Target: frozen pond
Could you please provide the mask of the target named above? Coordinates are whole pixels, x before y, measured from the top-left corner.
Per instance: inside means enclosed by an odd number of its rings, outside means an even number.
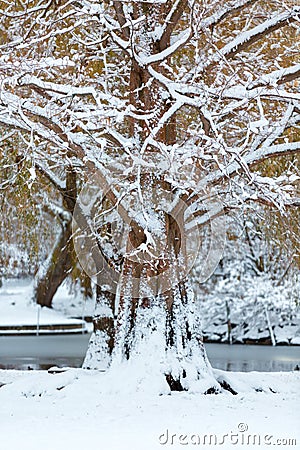
[[[23,336],[0,336],[0,368],[31,369],[47,369],[53,365],[62,366],[80,367],[88,344],[90,334],[84,334],[80,335],[73,335]],[[289,347],[279,346],[275,347],[267,346],[214,344],[205,344],[208,355],[213,367],[225,370],[246,372],[254,370],[259,371],[289,371],[294,369],[296,365],[300,366],[300,346]]]
[[[240,371],[244,372],[253,371],[264,371],[269,372],[286,371],[290,371],[294,369],[296,365],[300,366],[300,346],[278,346],[248,345],[241,345],[215,344],[205,344],[206,350],[213,367],[219,369],[231,371]]]

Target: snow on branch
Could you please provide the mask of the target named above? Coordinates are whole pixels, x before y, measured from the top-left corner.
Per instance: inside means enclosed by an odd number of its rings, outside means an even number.
[[[65,191],[66,187],[66,183],[59,178],[50,168],[46,161],[36,161],[36,159],[34,163],[36,168],[42,175],[48,179],[55,188],[58,191],[62,193]]]
[[[288,106],[284,115],[278,121],[271,124],[270,131],[268,128],[267,132],[257,136],[253,143],[251,147],[251,151],[257,150],[257,148],[262,147],[266,148],[272,145],[275,140],[282,136],[285,130],[291,122],[295,108],[295,105],[291,102]]]
[[[192,36],[192,33],[190,29],[182,31],[175,42],[159,53],[154,54],[150,56],[143,55],[142,53],[138,54],[139,55],[135,54],[135,58],[142,67],[144,67],[150,64],[157,63],[165,60],[172,55],[181,48],[185,46],[188,42]]]
[[[56,145],[60,148],[72,152],[75,157],[83,158],[86,155],[81,146],[73,141],[69,133],[67,133],[62,128],[58,122],[54,121],[54,108],[40,107],[27,100],[22,100],[17,96],[3,90],[0,93],[0,98],[2,105],[0,103],[0,122],[5,125],[12,126],[37,135],[39,137]]]
[[[251,174],[249,171],[250,168],[268,159],[271,159],[280,156],[287,156],[293,154],[300,153],[300,142],[289,142],[287,143],[274,145],[266,147],[262,147],[242,158],[240,157],[227,165],[227,166],[210,173],[208,175],[201,179],[189,198],[189,205],[197,201],[198,201],[198,194],[209,187],[213,187],[223,180],[229,179],[238,173],[247,171],[247,173],[251,178]]]
[[[287,142],[289,143],[280,144],[269,146],[263,146],[254,152],[245,157],[245,161],[248,166],[252,166],[262,162],[267,159],[268,159],[280,156],[287,156],[291,154],[298,153],[300,152],[300,142]]]
[[[165,20],[163,25],[161,26],[159,32],[157,29],[157,40],[159,43],[159,47],[162,52],[168,47],[170,38],[171,36],[185,9],[188,5],[188,0],[176,0],[172,6]]]
[[[97,177],[102,187],[106,192],[106,196],[117,208],[120,215],[125,222],[130,223],[132,219],[128,213],[127,208],[121,204],[119,196],[117,192],[113,190],[111,180],[109,174],[98,160],[92,157],[92,155],[87,153],[84,147],[76,140],[76,136],[67,133],[56,123],[47,115],[47,111],[27,101],[21,104],[19,98],[13,94],[7,93],[6,99],[9,104],[9,108],[0,109],[0,123],[6,125],[10,125],[15,128],[20,128],[25,131],[32,133],[41,138],[63,149],[68,152],[68,161],[71,157],[75,158],[77,164],[84,165],[83,169],[89,174],[97,172]],[[1,100],[3,101],[5,97],[2,90]],[[44,174],[49,176],[49,173]]]
[[[60,29],[52,30],[45,34],[46,35],[41,34],[36,37],[27,40],[22,37],[10,42],[4,44],[0,46],[0,51],[6,51],[10,52],[14,48],[21,50],[31,48],[32,46],[46,41],[57,36],[66,35],[73,32],[77,29],[84,25],[84,20],[79,20],[73,24],[73,25]]]
[[[193,86],[183,83],[175,82],[159,72],[158,72],[150,66],[148,69],[150,75],[154,77],[159,83],[165,87],[170,94],[172,98],[176,100],[184,105],[184,104],[196,107],[202,106],[205,104],[206,100],[205,94],[201,88],[197,86]]]
[[[75,67],[75,62],[71,60],[69,56],[66,56],[58,58],[48,57],[43,57],[36,61],[34,58],[21,59],[18,64],[18,72],[21,73],[21,72],[28,73],[28,69],[40,70],[47,69],[60,68],[62,69],[70,67]],[[10,70],[14,71],[16,69],[15,65],[11,63],[10,59],[8,58],[7,54],[0,55],[0,70],[4,72]]]
[[[270,89],[266,87],[259,87],[250,89],[240,84],[231,87],[220,92],[218,90],[209,88],[209,92],[213,95],[219,97],[232,99],[239,100],[247,99],[248,100],[254,99],[258,97],[284,101],[296,100],[300,100],[300,94],[286,91],[281,89]]]
[[[95,101],[98,107],[102,110],[104,106],[103,102],[109,100],[110,105],[114,107],[119,106],[124,106],[124,102],[118,98],[103,93],[99,90],[97,90],[92,86],[82,86],[78,87],[71,85],[64,84],[60,84],[42,80],[35,76],[29,75],[25,75],[19,78],[18,81],[19,86],[37,87],[42,91],[52,92],[64,96],[68,97],[75,96],[91,96]]]
[[[296,6],[289,11],[283,13],[270,19],[248,31],[244,32],[239,35],[232,41],[221,49],[222,55],[228,58],[233,57],[237,53],[243,51],[243,50],[259,40],[264,36],[282,27],[288,25],[292,21],[299,19],[300,7]]]
[[[224,58],[228,59],[233,57],[247,48],[267,35],[288,24],[299,19],[300,7],[295,5],[291,10],[275,16],[259,25],[247,31],[241,33],[234,39],[222,48],[221,48],[219,52],[212,57],[212,61],[203,67],[203,70],[209,70],[215,63],[220,61]]]
[[[262,75],[259,79],[253,82],[247,86],[247,89],[252,89],[257,87],[269,85],[271,86],[275,86],[286,83],[291,82],[296,79],[300,77],[300,64],[296,64],[290,67],[280,69],[267,74]]]
[[[243,8],[250,6],[259,0],[239,0],[234,2],[230,1],[223,5],[223,3],[219,9],[209,17],[202,20],[199,27],[201,29],[203,29],[217,25],[219,23],[230,15],[235,13],[239,11]]]

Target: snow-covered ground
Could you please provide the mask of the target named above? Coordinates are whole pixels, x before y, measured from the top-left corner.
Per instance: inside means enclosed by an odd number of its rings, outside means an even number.
[[[255,449],[283,447],[290,448],[300,448],[299,410],[300,373],[229,373],[214,371],[217,376],[227,378],[239,393],[235,395],[228,393],[216,395],[205,395],[194,393],[177,393],[159,395],[155,386],[143,379],[138,386],[122,373],[102,373],[77,369],[71,369],[63,373],[50,374],[45,371],[0,371],[0,412],[1,450],[51,450],[80,450],[88,448],[103,450],[153,450],[163,448],[177,449],[184,448],[211,448],[236,449],[247,448]]]
[[[159,387],[151,378],[151,366],[145,377],[138,378],[137,373],[124,370],[120,367],[105,373],[73,369],[54,374],[43,371],[0,370],[0,450],[51,450],[80,450],[88,447],[101,450],[145,450],[214,447],[227,449],[247,447],[257,449],[274,447],[299,448],[300,437],[298,400],[300,391],[300,372],[273,373],[251,372],[247,373],[214,371],[216,377],[225,378],[238,394],[234,396],[228,392],[217,395],[205,395],[195,392],[173,393],[168,396],[166,386]],[[36,320],[37,307],[31,303],[32,283],[5,284],[0,290],[0,323],[28,323]],[[93,301],[85,302],[65,285],[60,290],[55,298],[54,307],[64,313],[42,309],[42,317],[47,323],[66,320],[66,315],[83,316],[92,314]]]
[[[80,320],[74,319],[70,319],[60,312],[46,308],[41,308],[32,301],[33,283],[29,278],[24,280],[8,280],[4,282],[0,292],[0,332],[7,334],[16,334],[17,332],[26,333],[31,333],[36,329],[39,334],[50,331],[44,329],[51,326],[53,332],[57,331],[61,332],[64,330],[70,332],[86,330],[86,323]]]
[[[95,308],[95,298],[87,297],[84,296],[77,287],[68,280],[66,280],[59,288],[53,299],[53,304],[52,302],[53,309],[69,317],[93,317]]]

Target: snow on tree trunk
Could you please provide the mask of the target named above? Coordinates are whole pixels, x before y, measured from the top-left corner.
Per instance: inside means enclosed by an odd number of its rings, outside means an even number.
[[[94,332],[91,338],[84,366],[88,368],[107,368],[112,357],[110,370],[117,372],[129,368],[131,381],[134,377],[136,385],[153,383],[160,390],[195,390],[203,392],[218,392],[221,388],[214,377],[203,345],[199,312],[194,300],[193,292],[187,280],[186,241],[184,233],[183,210],[177,218],[167,213],[158,213],[155,222],[154,215],[149,213],[155,194],[150,195],[152,177],[148,178],[147,188],[148,200],[146,217],[151,218],[143,226],[133,220],[128,235],[126,252],[116,296],[101,292],[101,288],[98,288],[100,294],[97,301]],[[154,240],[153,224],[163,220],[164,232]],[[118,315],[115,324],[115,336],[113,315],[115,299],[118,306]]]
[[[112,368],[121,371],[121,367],[128,365],[133,368],[131,377],[135,377],[136,385],[151,383],[164,388],[177,391],[188,390],[206,393],[213,392],[219,392],[221,388],[215,379],[203,345],[199,312],[194,302],[193,292],[188,286],[188,282],[184,280],[179,282],[172,290],[164,294],[152,297],[131,298],[131,285],[124,287],[124,293],[119,311],[116,338],[116,345],[114,349]]]
[[[83,368],[92,369],[101,369],[103,370],[108,368],[111,362],[111,356],[114,346],[114,318],[115,298],[115,294],[104,290],[102,286],[97,285],[96,294],[96,303],[93,321],[93,332],[90,339],[88,349],[83,364]]]

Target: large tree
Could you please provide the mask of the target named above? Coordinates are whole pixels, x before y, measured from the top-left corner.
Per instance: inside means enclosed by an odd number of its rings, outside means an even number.
[[[291,165],[297,172],[297,154],[300,148],[297,129],[300,116],[298,82],[300,67],[296,62],[298,47],[299,6],[278,1],[238,0],[219,1],[215,0],[115,1],[110,2],[86,0],[34,2],[0,2],[2,36],[0,64],[0,122],[28,139],[27,156],[34,164],[38,161],[48,177],[57,176],[57,166],[65,166],[87,181],[74,210],[75,245],[82,264],[89,274],[93,274],[98,284],[95,329],[85,363],[86,367],[100,367],[102,363],[116,365],[126,362],[139,368],[141,361],[150,361],[153,366],[152,381],[156,377],[166,380],[170,388],[180,390],[194,388],[209,392],[221,390],[220,383],[214,379],[202,342],[199,318],[187,275],[197,256],[201,258],[203,280],[211,273],[222,251],[224,236],[224,215],[250,202],[259,202],[282,209],[299,205],[295,184],[298,175],[290,174],[270,178],[258,173],[259,164],[280,155],[291,158]]]

